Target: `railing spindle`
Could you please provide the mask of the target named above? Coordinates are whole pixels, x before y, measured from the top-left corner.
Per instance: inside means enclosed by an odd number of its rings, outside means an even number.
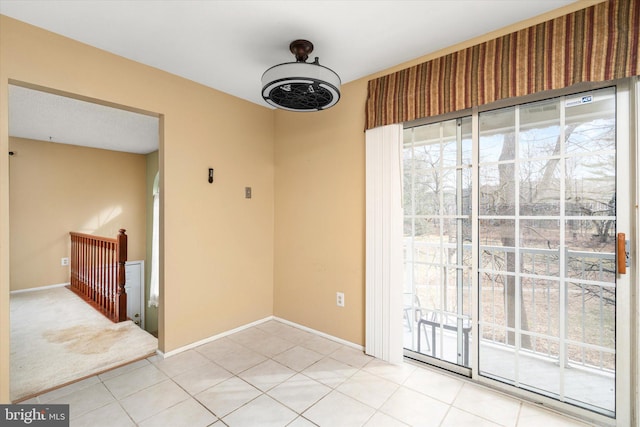
[[[106,248],[105,246],[106,242],[100,242],[100,270],[99,274],[100,278],[100,307],[105,308],[105,278],[104,272],[105,266],[105,252]]]
[[[70,289],[75,292],[114,322],[126,321],[126,314],[125,265],[127,258],[127,237],[124,229],[120,229],[117,238],[106,238],[71,232],[71,248]]]
[[[125,271],[125,265],[127,258],[127,236],[124,229],[119,230],[117,249],[118,251],[118,287],[117,291],[118,321],[126,320],[127,298],[125,287],[126,280]]]

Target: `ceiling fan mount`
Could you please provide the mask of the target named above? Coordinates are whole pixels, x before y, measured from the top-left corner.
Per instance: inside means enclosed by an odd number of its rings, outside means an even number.
[[[296,62],[306,62],[308,58],[309,54],[313,53],[314,46],[310,41],[306,40],[299,39],[292,41],[289,47],[291,52],[296,58]]]

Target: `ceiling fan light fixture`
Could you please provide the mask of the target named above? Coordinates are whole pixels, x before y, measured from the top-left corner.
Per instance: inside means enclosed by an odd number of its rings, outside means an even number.
[[[313,52],[313,45],[308,40],[295,40],[290,45],[290,50],[296,57],[296,61],[277,65],[266,70],[262,77],[262,95],[266,102],[275,107],[286,110],[300,112],[320,111],[331,107],[339,101],[341,81],[338,75],[332,70],[319,64],[317,56],[314,62],[306,62],[309,53]]]

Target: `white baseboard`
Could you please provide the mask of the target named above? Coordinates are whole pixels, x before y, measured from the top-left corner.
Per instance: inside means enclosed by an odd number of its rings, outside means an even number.
[[[63,287],[70,285],[69,281],[68,283],[65,283],[50,285],[39,287],[23,289],[10,291],[10,294],[16,294],[20,293],[31,292],[54,288]]]
[[[164,353],[158,349],[156,352],[161,358],[167,358],[202,345],[212,342],[230,335],[264,323],[270,320],[274,320],[319,336],[364,352],[364,347],[360,345],[344,340],[290,321],[273,316],[269,316],[267,317],[236,328],[204,339],[178,348],[165,353]]]
[[[159,350],[156,351],[158,355],[164,358],[170,357],[183,352],[194,348],[199,346],[225,337],[232,334],[239,332],[266,322],[275,318],[272,315],[267,317],[236,328],[204,339],[175,349],[168,352],[164,353]]]
[[[288,320],[273,316],[275,320],[280,322],[300,329],[339,343],[353,348],[359,350],[364,351],[364,347],[360,345],[351,342],[328,334],[315,330]]]

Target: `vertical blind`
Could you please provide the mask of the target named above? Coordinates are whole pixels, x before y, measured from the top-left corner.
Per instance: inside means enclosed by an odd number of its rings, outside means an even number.
[[[583,82],[607,81],[640,74],[639,36],[640,32],[640,0],[610,0],[557,18],[379,78],[369,81],[366,108],[366,129],[438,115],[486,104],[502,99],[522,96],[547,90],[559,89]]]
[[[366,353],[380,359],[393,363],[401,363],[403,358],[402,329],[402,274],[403,269],[402,252],[403,213],[402,204],[402,125],[397,124],[377,128],[366,131],[366,282]]]

